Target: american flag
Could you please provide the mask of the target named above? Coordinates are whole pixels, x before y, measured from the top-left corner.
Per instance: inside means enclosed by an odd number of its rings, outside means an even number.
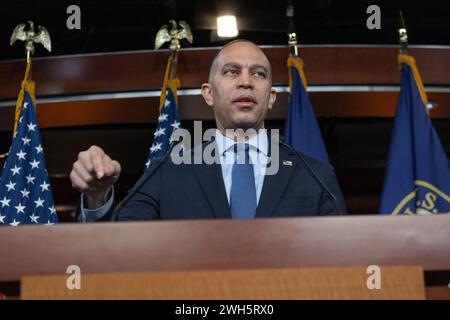
[[[174,94],[171,88],[169,87],[166,94],[164,104],[161,110],[158,119],[158,123],[154,135],[153,143],[149,150],[148,160],[145,165],[146,169],[148,169],[152,160],[163,156],[167,153],[170,148],[173,141],[171,138],[172,134],[175,130],[179,128],[180,124],[179,115]]]
[[[39,128],[34,108],[32,99],[29,93],[25,90],[22,109],[16,131],[10,148],[8,157],[3,168],[0,180],[0,226],[4,225],[17,226],[21,224],[45,224],[50,225],[57,222],[57,216],[53,200],[52,191],[46,169]]]

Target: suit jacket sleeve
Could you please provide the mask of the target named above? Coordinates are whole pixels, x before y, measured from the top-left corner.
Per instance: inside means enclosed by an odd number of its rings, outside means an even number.
[[[140,221],[160,219],[159,214],[159,194],[161,179],[161,167],[153,170],[159,161],[154,161],[147,171],[141,177],[136,183],[134,187],[128,191],[128,196],[124,199],[123,203],[118,203],[123,205],[116,214],[117,205],[113,199],[114,203],[102,218],[95,221],[109,221],[113,220],[126,221]],[[75,220],[80,221],[79,217],[81,213],[81,200],[77,206],[75,213]]]

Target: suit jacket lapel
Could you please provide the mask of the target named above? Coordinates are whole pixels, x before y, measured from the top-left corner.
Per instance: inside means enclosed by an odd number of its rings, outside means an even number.
[[[276,206],[280,200],[292,175],[295,171],[297,163],[295,154],[284,147],[280,144],[279,153],[279,168],[277,173],[273,175],[265,175],[264,182],[261,194],[256,213],[256,217],[269,217],[273,215]],[[269,140],[270,144],[279,142],[274,142]]]
[[[201,164],[193,164],[193,169],[202,188],[206,198],[209,203],[216,218],[231,218],[230,208],[228,202],[224,182],[222,175],[221,166],[219,162],[209,165],[202,162]],[[194,149],[193,153],[199,152],[203,152],[203,150],[209,143],[208,143]],[[214,141],[210,143],[215,143]]]

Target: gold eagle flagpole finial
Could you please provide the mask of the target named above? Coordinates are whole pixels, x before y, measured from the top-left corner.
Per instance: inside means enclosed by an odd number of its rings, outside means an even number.
[[[190,26],[186,22],[182,21],[179,22],[180,29],[177,27],[177,23],[174,19],[169,21],[172,27],[169,29],[168,25],[163,25],[159,30],[156,36],[155,41],[155,49],[159,49],[165,42],[171,42],[169,47],[172,52],[180,50],[180,40],[185,39],[192,44],[193,38]]]
[[[180,40],[185,39],[191,44],[193,43],[193,37],[191,29],[189,25],[185,21],[181,21],[177,24],[181,27],[179,29],[175,20],[170,20],[169,23],[171,25],[171,29],[167,24],[161,27],[158,32],[155,39],[155,49],[159,49],[165,42],[170,42],[169,48],[171,52],[172,59],[172,63],[170,69],[170,79],[174,78],[176,74],[177,56],[178,51],[181,47]]]
[[[160,99],[160,111],[164,103],[166,95],[166,90],[169,85],[172,89],[176,98],[176,90],[181,85],[176,75],[178,52],[181,47],[180,40],[185,39],[192,44],[193,42],[193,37],[190,26],[184,21],[180,21],[179,24],[180,28],[178,28],[176,20],[170,20],[169,23],[171,26],[170,31],[167,24],[162,26],[157,33],[155,40],[155,49],[159,49],[165,42],[170,42],[169,48],[171,52],[165,73],[161,96]]]
[[[50,35],[47,29],[39,24],[37,33],[34,29],[34,25],[33,21],[28,21],[29,28],[26,31],[27,24],[25,23],[18,24],[14,29],[11,36],[10,41],[10,45],[12,45],[18,40],[25,41],[25,48],[27,60],[27,63],[29,63],[32,55],[33,55],[35,50],[34,43],[39,43],[43,45],[45,49],[51,52],[51,42]]]

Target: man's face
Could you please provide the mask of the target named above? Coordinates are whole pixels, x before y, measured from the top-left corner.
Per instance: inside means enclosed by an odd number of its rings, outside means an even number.
[[[271,86],[271,72],[269,62],[263,53],[254,44],[246,42],[238,42],[224,48],[217,59],[210,78],[210,83],[202,85],[202,94],[208,105],[212,106],[216,121],[217,126],[219,130],[234,129],[240,128],[245,130],[251,128],[257,130],[264,127],[264,120],[268,110],[271,109],[277,95]]]

